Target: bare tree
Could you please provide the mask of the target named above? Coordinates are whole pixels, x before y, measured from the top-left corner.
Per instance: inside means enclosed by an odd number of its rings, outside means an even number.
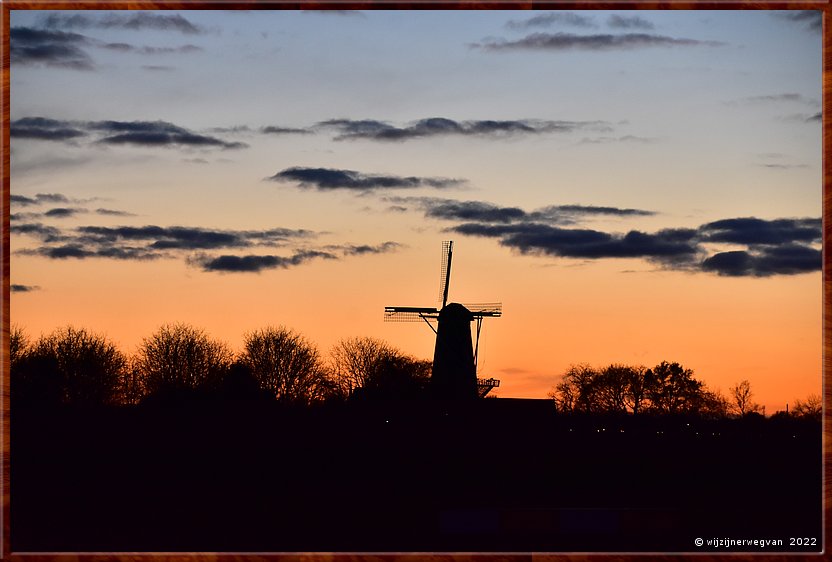
[[[15,371],[21,360],[29,350],[31,343],[28,337],[23,329],[17,325],[12,325],[10,329],[9,340],[10,371]]]
[[[554,398],[558,410],[562,411],[585,412],[597,411],[599,407],[595,398],[595,388],[593,384],[599,372],[586,363],[577,365],[571,365],[563,376],[563,380],[555,386],[550,395]]]
[[[751,412],[757,412],[760,408],[759,404],[754,403],[751,401],[753,394],[749,380],[743,380],[730,388],[730,409],[739,416],[743,416]]]
[[[204,331],[185,324],[179,323],[161,326],[152,336],[144,339],[137,352],[135,366],[140,374],[145,392],[152,394],[212,387],[218,384],[231,363],[233,355],[225,343],[211,339]]]
[[[386,343],[380,340],[368,337],[355,337],[339,341],[330,351],[330,368],[340,393],[344,396],[349,396],[357,389],[366,387],[375,373],[378,371],[380,363],[399,354]]]
[[[631,377],[631,368],[620,364],[612,364],[598,371],[592,383],[593,388],[594,400],[601,411],[610,412],[626,412],[626,399]]]
[[[121,379],[128,362],[123,354],[105,337],[85,330],[67,326],[39,339],[27,349],[26,353],[17,357],[13,375],[13,387],[18,397],[24,400],[42,400],[91,405],[96,404],[111,404],[120,401]],[[21,331],[15,336],[18,355],[24,340]]]
[[[278,401],[292,403],[308,403],[326,398],[334,392],[334,385],[328,376],[316,348],[303,337],[284,327],[269,327],[246,334],[243,354],[240,359],[251,371],[261,388],[271,393]]]
[[[794,400],[794,406],[792,412],[794,416],[812,419],[820,421],[823,407],[822,399],[820,395],[814,394],[810,394],[804,402],[798,399]]]
[[[646,400],[647,386],[646,376],[647,368],[643,366],[628,367],[629,371],[627,375],[627,384],[624,399],[625,404],[636,416],[642,410],[643,404]]]

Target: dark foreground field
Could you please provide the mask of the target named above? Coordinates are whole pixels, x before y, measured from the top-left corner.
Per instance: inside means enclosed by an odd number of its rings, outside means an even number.
[[[547,401],[482,400],[464,409],[431,404],[393,403],[380,406],[349,404],[309,410],[285,410],[272,405],[205,404],[187,407],[36,411],[12,409],[11,551],[38,551],[353,551],[614,551],[701,552],[821,550],[821,444],[819,424],[791,420],[753,419],[706,422],[689,419],[577,418],[556,415]],[[694,539],[781,539],[784,546],[696,547]],[[792,537],[815,539],[814,546],[790,546]]]

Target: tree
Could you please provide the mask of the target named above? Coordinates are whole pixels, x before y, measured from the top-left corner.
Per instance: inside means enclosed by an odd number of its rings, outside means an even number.
[[[349,396],[357,389],[365,387],[379,368],[380,363],[395,356],[397,352],[386,343],[380,340],[368,337],[357,337],[340,340],[330,351],[330,358],[331,372],[342,396]]]
[[[599,410],[594,394],[595,390],[594,382],[598,372],[588,364],[571,365],[563,376],[563,380],[555,386],[550,395],[555,401],[558,410],[566,412],[590,412]]]
[[[627,374],[627,384],[624,399],[625,404],[636,416],[642,409],[642,404],[646,401],[647,385],[646,376],[647,368],[643,366],[636,366],[634,367],[628,367],[629,371]]]
[[[823,406],[821,397],[816,394],[810,394],[804,402],[798,399],[794,400],[794,406],[792,410],[793,415],[798,417],[820,421],[822,413]]]
[[[692,402],[690,411],[698,414],[701,416],[711,418],[723,418],[728,415],[731,405],[728,400],[719,390],[713,391],[709,391],[703,387],[698,395]]]
[[[10,370],[15,371],[17,367],[28,351],[30,346],[30,342],[28,337],[25,333],[23,329],[16,325],[12,325],[10,330],[9,339]]]
[[[632,368],[619,364],[611,364],[596,373],[592,381],[592,394],[598,409],[605,412],[617,412],[622,413],[626,411],[626,400],[628,389],[631,379]]]
[[[69,326],[57,330],[47,336],[42,336],[32,345],[21,355],[22,332],[17,334],[15,366],[13,373],[13,391],[21,401],[58,402],[89,405],[117,403],[120,399],[122,377],[128,361],[115,346],[103,336]]]
[[[284,327],[275,328],[269,327],[246,334],[245,338],[244,351],[240,358],[241,362],[249,368],[262,389],[266,390],[281,402],[306,404],[326,398],[334,393],[335,385],[328,376],[316,348],[303,337]]]
[[[431,361],[415,359],[393,349],[393,352],[381,358],[374,365],[365,384],[361,389],[363,396],[373,399],[389,400],[394,399],[417,399],[425,394],[431,377],[432,365]]]
[[[652,409],[660,413],[676,414],[695,411],[704,384],[693,377],[693,371],[682,367],[678,362],[670,363],[664,361],[652,369],[647,371],[645,377],[647,384],[647,395],[650,400]]]
[[[203,331],[184,323],[163,325],[151,336],[144,339],[138,350],[135,365],[142,380],[144,392],[148,394],[171,393],[212,388],[217,386],[230,365],[233,357],[231,352],[225,344],[217,340],[213,340]]]
[[[731,387],[730,392],[731,403],[730,404],[730,409],[740,416],[744,416],[748,413],[753,412],[757,412],[760,408],[759,404],[752,403],[751,399],[753,394],[749,380],[744,380]]]

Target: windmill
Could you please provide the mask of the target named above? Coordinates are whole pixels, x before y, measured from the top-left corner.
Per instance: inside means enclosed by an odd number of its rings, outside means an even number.
[[[439,299],[442,307],[411,307],[393,306],[385,307],[385,321],[400,322],[425,322],[436,335],[436,341],[431,381],[432,389],[437,397],[448,399],[464,399],[484,396],[493,388],[499,386],[499,379],[477,379],[478,350],[483,318],[488,317],[500,317],[502,313],[502,303],[484,303],[470,304],[448,303],[448,297],[453,251],[453,241],[444,241],[442,247],[442,261],[440,271],[440,284]],[[472,346],[471,325],[476,320],[476,340]]]

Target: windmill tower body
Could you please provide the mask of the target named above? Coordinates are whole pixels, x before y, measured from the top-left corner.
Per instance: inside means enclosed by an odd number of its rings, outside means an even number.
[[[471,323],[474,319],[472,313],[461,304],[449,303],[438,313],[438,325],[431,382],[433,395],[440,399],[460,400],[477,398],[478,393],[477,388],[476,365],[475,367],[471,331]]]
[[[500,385],[497,379],[477,379],[477,360],[479,338],[483,317],[501,317],[501,305],[497,303],[466,305],[455,303],[447,303],[452,259],[453,242],[443,242],[443,259],[440,274],[440,297],[442,304],[441,309],[425,307],[385,307],[385,321],[425,321],[436,334],[436,340],[431,381],[431,389],[433,397],[440,400],[467,400],[484,396],[493,388]],[[477,321],[476,344],[473,344],[471,325],[473,321]]]

